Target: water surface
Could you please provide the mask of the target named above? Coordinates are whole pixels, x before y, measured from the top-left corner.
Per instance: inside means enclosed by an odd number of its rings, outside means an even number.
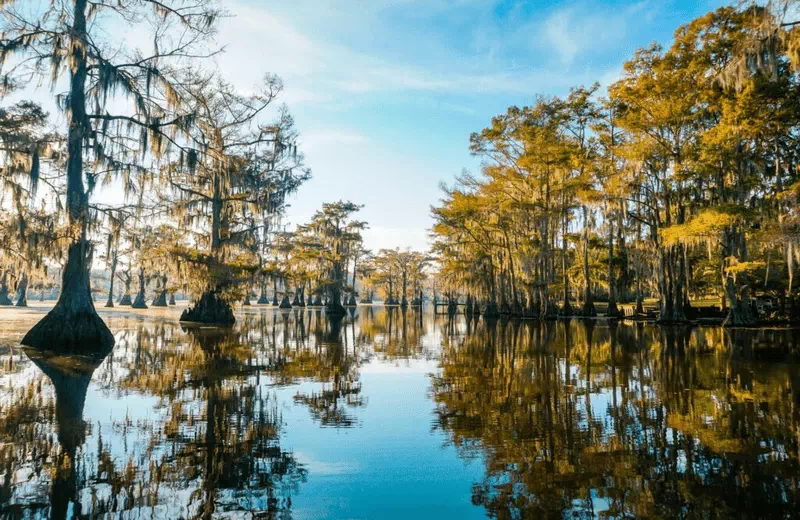
[[[0,338],[0,518],[72,518],[124,513],[123,518],[448,518],[647,517],[658,518],[793,517],[800,497],[800,365],[795,362],[798,334],[784,330],[667,329],[641,324],[493,322],[363,306],[342,321],[330,321],[318,310],[281,311],[256,307],[240,313],[233,329],[185,327],[175,321],[178,311],[103,312],[118,341],[112,353],[100,359],[48,355],[19,348],[18,341],[41,313],[0,310],[4,326]]]

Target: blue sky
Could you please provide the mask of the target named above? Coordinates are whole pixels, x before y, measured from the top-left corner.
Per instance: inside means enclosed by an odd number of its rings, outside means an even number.
[[[429,208],[440,199],[440,182],[449,182],[465,168],[476,171],[480,163],[468,153],[469,134],[486,126],[492,117],[510,106],[531,104],[537,95],[566,94],[570,87],[599,81],[603,87],[614,81],[635,49],[655,41],[668,44],[676,27],[724,3],[719,0],[568,1],[504,0],[224,0],[231,16],[223,21],[218,39],[226,51],[216,59],[226,78],[243,90],[253,89],[266,71],[280,75],[286,84],[283,99],[295,117],[307,163],[314,175],[292,200],[287,219],[293,223],[304,222],[322,202],[345,199],[366,205],[360,216],[372,226],[365,234],[366,247],[427,248],[427,231],[432,225]]]
[[[469,134],[486,126],[492,116],[512,105],[530,104],[537,94],[564,94],[573,85],[612,82],[635,49],[654,41],[668,43],[676,27],[718,6],[722,2],[681,0],[605,1],[409,0],[240,0],[224,3],[234,16],[224,22],[219,37],[227,52],[217,60],[228,77],[243,88],[251,87],[265,71],[277,73],[285,80],[285,100],[296,120],[306,158],[314,177],[293,200],[288,216],[293,223],[304,220],[324,201],[347,199],[366,205],[361,215],[373,228],[366,234],[367,247],[426,247],[430,205],[438,202],[440,181],[450,182],[464,167],[475,171],[480,164],[467,152]]]

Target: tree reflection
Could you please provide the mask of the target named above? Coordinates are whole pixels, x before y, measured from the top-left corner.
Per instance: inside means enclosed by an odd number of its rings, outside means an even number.
[[[463,341],[446,343],[442,356],[442,373],[432,381],[437,410],[437,423],[464,457],[484,459],[485,478],[473,486],[472,500],[494,518],[525,518],[579,516],[640,517],[793,516],[798,495],[798,377],[796,365],[741,363],[739,356],[753,357],[744,350],[729,347],[731,342],[758,348],[760,331],[705,329],[661,329],[628,324],[609,327],[588,322],[530,324],[481,321]],[[779,346],[790,340],[792,334],[773,331],[768,340]]]
[[[102,361],[68,357],[44,357],[31,352],[31,360],[52,384],[55,400],[41,397],[42,377],[34,375],[0,410],[4,479],[0,497],[0,516],[37,513],[53,518],[128,512],[161,516],[180,511],[180,517],[207,518],[235,512],[256,512],[267,518],[286,516],[291,511],[291,499],[307,472],[280,444],[281,419],[276,400],[267,386],[259,383],[259,372],[267,367],[253,350],[248,331],[199,328],[184,331],[166,323],[135,329],[134,337],[121,342],[101,373],[98,382],[102,391],[155,396],[159,403],[152,419],[114,418],[110,426],[89,426],[82,417],[92,374]],[[46,431],[55,428],[57,443]]]

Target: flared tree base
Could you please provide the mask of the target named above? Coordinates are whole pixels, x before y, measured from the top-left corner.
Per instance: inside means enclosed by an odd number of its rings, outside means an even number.
[[[269,299],[265,296],[261,296],[257,302],[257,304],[262,305],[269,304]]]
[[[500,313],[497,305],[493,303],[485,304],[485,306],[480,313],[487,318],[496,318],[500,316]]]
[[[279,306],[280,309],[291,309],[292,305],[288,297],[289,296],[284,296],[284,297]]]
[[[171,294],[168,302],[170,306],[174,306],[176,305],[176,301],[174,295],[175,294]]]
[[[722,327],[750,327],[758,325],[758,317],[756,312],[746,306],[746,304],[738,303],[730,307],[727,317],[723,320]]]
[[[332,317],[341,317],[347,314],[346,308],[340,304],[330,303],[326,306],[325,311],[326,315]]]
[[[123,306],[131,306],[132,302],[131,298],[129,294],[125,294],[122,298],[118,303],[118,305]]]
[[[71,311],[60,305],[56,305],[49,313],[26,334],[21,343],[27,346],[42,350],[85,354],[106,353],[112,349],[115,342],[114,336],[106,325],[93,309],[88,309],[81,311]]]
[[[606,313],[607,319],[619,319],[623,316],[616,304],[617,303],[613,301],[609,302]]]
[[[159,294],[159,296],[153,301],[152,306],[155,307],[167,307],[168,305],[167,300],[167,296],[166,292],[163,292]]]
[[[135,300],[132,305],[132,308],[137,309],[146,309],[148,308],[146,302],[145,297],[143,293],[139,293],[141,294],[138,294]]]
[[[107,308],[113,308],[114,306],[114,304],[112,298],[109,298],[106,303],[104,307]]]
[[[229,303],[222,299],[214,292],[205,292],[201,298],[190,307],[184,310],[180,318],[181,322],[190,322],[208,324],[226,325],[227,326],[235,324],[236,321],[231,307]]]
[[[9,306],[13,305],[13,302],[9,297],[7,289],[1,292],[0,293],[0,306]]]

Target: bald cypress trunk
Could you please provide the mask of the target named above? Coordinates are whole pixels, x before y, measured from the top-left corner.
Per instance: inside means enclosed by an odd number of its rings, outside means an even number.
[[[70,228],[73,234],[73,241],[67,252],[67,260],[63,274],[61,293],[55,307],[23,337],[22,343],[35,348],[86,351],[106,350],[114,345],[114,337],[95,310],[90,290],[90,275],[92,247],[86,236],[89,214],[88,199],[83,182],[84,167],[82,155],[88,129],[85,92],[87,65],[88,43],[86,21],[87,0],[74,0],[72,23],[70,30],[71,68],[68,119],[69,124],[67,140],[66,197]]]
[[[139,275],[139,290],[137,294],[136,298],[132,305],[132,308],[139,309],[147,309],[146,300],[146,287],[145,272],[144,267],[140,267]]]
[[[125,292],[122,298],[120,299],[119,304],[121,306],[128,306],[132,305],[132,302],[130,294],[130,287],[132,282],[132,278],[130,275],[130,270],[126,271],[126,276],[124,280],[125,288]]]
[[[154,307],[168,307],[167,296],[167,287],[168,279],[167,275],[162,274],[160,278],[160,288],[154,301],[153,304]]]
[[[213,290],[206,290],[201,296],[192,306],[184,310],[180,318],[181,322],[191,322],[229,326],[234,324],[236,320],[230,305],[225,301]]]
[[[408,307],[407,292],[407,271],[404,270],[402,274],[402,298],[400,303],[402,307]]]
[[[21,343],[36,348],[74,352],[85,352],[106,351],[114,345],[114,338],[110,331],[96,313],[90,291],[89,270],[91,251],[89,242],[84,240],[72,244],[69,248],[67,262],[63,270],[62,288],[58,301],[50,313],[28,332]]]
[[[583,205],[583,215],[584,224],[583,235],[583,263],[584,285],[584,295],[583,316],[590,317],[596,316],[596,311],[593,300],[593,295],[591,289],[591,276],[589,264],[589,214],[587,206]]]
[[[28,278],[27,273],[23,273],[19,282],[17,290],[17,298],[16,307],[27,307],[27,300]]]
[[[8,277],[7,271],[4,271],[2,278],[0,280],[0,306],[9,306],[13,304],[12,300],[9,296]]]
[[[117,264],[118,259],[115,253],[111,265],[111,269],[109,291],[109,295],[105,307],[110,308],[114,307],[113,299],[114,289],[115,275]]]
[[[608,284],[609,288],[608,295],[608,306],[606,314],[608,318],[619,318],[621,315],[616,302],[616,293],[617,283],[614,266],[614,219],[612,215],[608,215],[607,219],[609,227],[608,244]]]

